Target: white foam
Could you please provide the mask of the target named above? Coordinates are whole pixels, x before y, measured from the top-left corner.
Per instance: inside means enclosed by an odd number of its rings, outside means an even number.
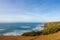
[[[30,26],[22,26],[19,28],[30,28]]]
[[[21,35],[15,32],[9,32],[2,35],[7,36],[12,36]]]
[[[29,32],[27,31],[22,31],[24,30],[20,31],[16,30],[13,32],[8,32],[2,35],[7,36],[17,36],[21,35],[26,32]]]
[[[41,27],[39,24],[37,27],[32,30],[35,30],[40,31],[44,29],[44,27]]]
[[[6,30],[4,29],[0,29],[1,30]]]

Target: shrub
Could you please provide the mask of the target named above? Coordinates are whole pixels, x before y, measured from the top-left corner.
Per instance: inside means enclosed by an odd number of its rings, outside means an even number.
[[[35,36],[35,32],[33,30],[32,32],[28,32],[23,34],[22,36]]]

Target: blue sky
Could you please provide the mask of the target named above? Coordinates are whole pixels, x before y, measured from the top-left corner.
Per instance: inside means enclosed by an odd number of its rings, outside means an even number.
[[[49,22],[56,21],[60,21],[60,0],[0,0],[0,22]]]

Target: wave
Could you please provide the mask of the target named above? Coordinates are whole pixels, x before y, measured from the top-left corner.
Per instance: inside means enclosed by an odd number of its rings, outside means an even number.
[[[43,30],[45,28],[40,26],[42,26],[42,24],[40,23],[31,23],[27,24],[8,24],[0,25],[0,35],[7,36],[11,36],[11,35],[15,36],[19,35],[18,36],[26,32],[34,31],[38,30],[36,31]]]
[[[31,28],[31,26],[20,26],[20,28]]]
[[[30,30],[25,31],[27,30],[15,30],[12,32],[8,32],[3,34],[3,36],[19,36],[26,32],[32,31]]]
[[[6,29],[0,29],[0,31],[4,30]]]
[[[44,29],[44,25],[37,25],[36,27],[31,30],[37,31],[40,31]]]

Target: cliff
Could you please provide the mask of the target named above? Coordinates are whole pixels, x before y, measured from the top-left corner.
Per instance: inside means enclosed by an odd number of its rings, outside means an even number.
[[[60,22],[47,22],[49,23],[45,23],[45,27],[47,28],[56,27],[60,26]]]

